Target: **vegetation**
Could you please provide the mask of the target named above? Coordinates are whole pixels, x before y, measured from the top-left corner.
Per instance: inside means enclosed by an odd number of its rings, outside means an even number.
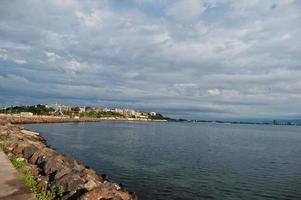
[[[123,115],[119,113],[108,111],[110,112],[98,112],[92,111],[90,112],[84,112],[80,114],[80,117],[87,117],[94,118],[109,117],[122,117]]]
[[[44,105],[38,104],[39,105],[25,106],[14,106],[3,109],[0,110],[0,113],[4,113],[11,114],[23,112],[30,112],[36,115],[48,115],[53,114],[51,113],[55,111],[54,110],[53,108],[49,108]]]
[[[73,112],[71,111],[63,111],[63,114],[66,116],[72,117],[73,116]]]
[[[13,157],[12,159],[11,157],[11,161],[13,165],[17,170],[18,171],[20,176],[27,186],[33,191],[36,196],[38,200],[50,200],[54,199],[54,195],[45,188],[41,191],[38,191],[37,188],[37,182],[34,176],[31,175],[28,170],[29,168],[28,164],[25,162],[17,159]]]
[[[153,115],[149,116],[150,119],[155,120],[163,120],[172,121],[172,119],[167,117],[165,117],[162,115],[158,113],[156,115],[152,116]]]
[[[59,198],[60,198],[64,195],[65,191],[64,187],[63,186],[59,186],[57,189],[56,193],[56,197]]]
[[[0,150],[1,150],[6,153],[8,152],[8,146],[5,141],[7,140],[7,136],[3,135],[1,135],[0,138]]]

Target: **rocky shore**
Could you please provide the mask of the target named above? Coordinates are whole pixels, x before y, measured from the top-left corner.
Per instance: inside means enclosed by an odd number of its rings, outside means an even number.
[[[38,133],[32,132],[2,120],[0,120],[0,145],[9,158],[13,158],[24,161],[29,167],[28,173],[34,177],[37,183],[37,190],[46,190],[53,194],[54,199],[71,200],[77,199],[82,200],[137,200],[135,193],[129,192],[119,184],[112,182],[106,174],[99,175],[93,170],[88,167],[81,164],[75,160],[61,155],[57,152],[49,147],[44,139]],[[61,194],[58,198],[56,194],[59,190]]]

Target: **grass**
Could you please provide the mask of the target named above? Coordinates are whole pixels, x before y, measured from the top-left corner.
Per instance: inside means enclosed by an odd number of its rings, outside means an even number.
[[[1,135],[0,138],[0,148],[3,152],[7,153],[8,151],[8,146],[5,142],[7,141],[7,136],[5,135]]]
[[[60,198],[64,195],[65,191],[64,187],[63,186],[59,186],[57,189],[56,193],[56,197],[59,198]]]
[[[17,170],[18,171],[20,176],[25,183],[34,193],[38,200],[52,200],[54,199],[54,195],[45,188],[40,191],[37,190],[37,182],[34,176],[30,175],[28,171],[28,165],[26,162],[18,160],[15,158],[11,158],[11,161],[13,165]]]

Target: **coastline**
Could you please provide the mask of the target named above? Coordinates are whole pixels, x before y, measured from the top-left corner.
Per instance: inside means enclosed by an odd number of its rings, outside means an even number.
[[[87,122],[96,122],[108,120],[117,121],[133,121],[154,122],[167,122],[167,120],[154,120],[148,119],[128,118],[109,117],[97,118],[77,118],[79,119],[74,118],[55,116],[48,116],[44,115],[30,116],[22,116],[18,114],[11,114],[13,115],[7,114],[0,114],[0,120],[3,120],[8,122],[12,124],[22,124],[43,123],[71,123],[76,122],[74,123]]]
[[[0,144],[2,149],[11,160],[15,159],[24,162],[28,165],[28,173],[33,176],[37,184],[37,190],[41,191],[45,190],[56,196],[58,190],[62,190],[61,197],[53,199],[72,200],[74,199],[85,200],[114,199],[119,200],[138,200],[137,196],[133,192],[129,192],[119,184],[112,182],[106,174],[99,175],[92,169],[82,164],[75,160],[62,155],[57,152],[48,145],[45,139],[35,132],[30,131],[23,128],[0,119]]]

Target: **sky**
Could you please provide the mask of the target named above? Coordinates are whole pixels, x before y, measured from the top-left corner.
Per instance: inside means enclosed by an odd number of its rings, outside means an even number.
[[[23,105],[41,103],[50,103],[128,108],[145,111],[156,111],[168,116],[192,119],[256,119],[301,118],[301,1],[297,0],[117,0],[80,1],[73,0],[0,0],[0,105]]]

